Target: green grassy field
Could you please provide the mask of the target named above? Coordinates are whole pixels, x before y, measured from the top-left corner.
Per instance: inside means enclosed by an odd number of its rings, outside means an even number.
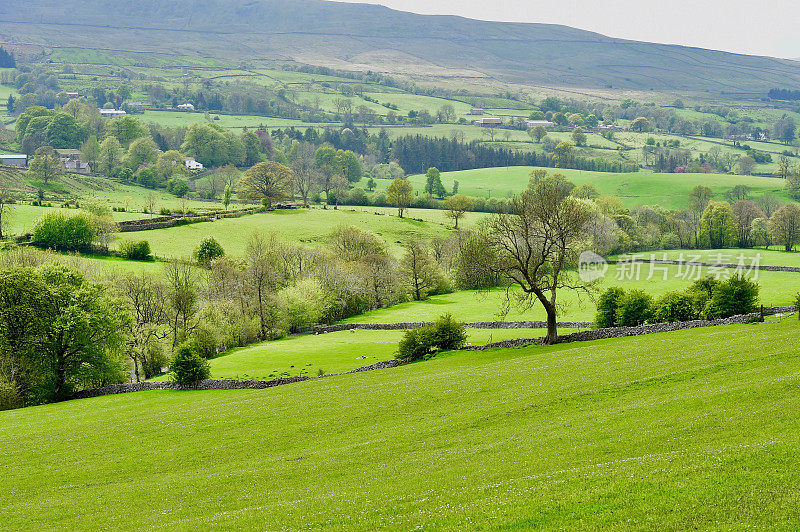
[[[723,199],[726,191],[740,184],[751,187],[751,196],[755,197],[767,191],[772,192],[785,200],[789,199],[783,191],[783,181],[773,178],[717,174],[659,174],[646,171],[631,173],[613,173],[547,168],[549,173],[560,172],[577,185],[588,183],[595,185],[601,194],[618,196],[626,206],[630,208],[642,205],[658,205],[669,209],[686,208],[688,195],[694,186],[703,185],[711,188],[716,199]],[[442,173],[442,183],[447,190],[451,190],[455,179],[459,181],[459,192],[470,196],[504,198],[522,191],[527,185],[533,168],[512,166]],[[422,174],[408,177],[416,190],[424,190],[425,178]],[[380,191],[389,186],[389,180],[375,180]],[[365,181],[358,186],[367,186]]]
[[[450,313],[459,321],[489,321],[501,319],[499,315],[505,299],[505,290],[498,289],[487,292],[464,291],[434,296],[424,301],[402,303],[394,306],[376,310],[345,320],[351,323],[391,323],[413,321],[430,321],[444,313]],[[610,265],[603,280],[596,286],[599,291],[615,285],[624,289],[641,289],[656,298],[670,291],[685,290],[697,276],[714,275],[714,271],[707,268],[689,269],[673,265],[654,265],[641,264],[633,268],[623,265]],[[791,305],[795,295],[800,291],[800,273],[760,271],[754,280],[759,284],[761,303],[767,306]],[[595,314],[595,303],[591,297],[572,291],[559,291],[559,302],[563,307],[559,314],[559,321],[593,321]],[[526,311],[513,305],[505,320],[543,320],[547,317],[539,304]],[[722,274],[732,274],[736,270],[726,269]]]
[[[316,376],[321,369],[326,373],[340,373],[393,358],[404,331],[382,331],[356,330],[314,335],[292,337],[233,350],[223,356],[210,361],[213,378],[264,379],[299,375]],[[468,344],[477,345],[517,338],[539,338],[546,332],[541,329],[504,329],[482,330],[468,329]],[[565,334],[573,330],[564,329],[561,333]]]
[[[633,257],[648,260],[652,257],[659,259],[665,258],[669,259],[713,263],[730,263],[737,264],[742,263],[746,268],[756,264],[764,265],[800,267],[800,253],[787,252],[774,247],[770,249],[759,248],[745,249],[681,250],[675,250],[652,252],[645,252],[623,256],[613,257],[618,259],[622,257]]]
[[[273,212],[170,228],[146,231],[122,235],[120,241],[145,239],[149,241],[154,254],[163,257],[184,257],[190,255],[205,237],[212,236],[217,239],[229,255],[240,256],[244,253],[248,239],[254,231],[265,233],[276,232],[283,240],[318,245],[325,242],[329,234],[339,225],[353,225],[374,233],[385,240],[390,251],[397,255],[401,253],[403,243],[412,237],[428,240],[437,236],[446,237],[450,231],[442,225],[399,218],[395,216],[383,216],[357,211],[313,208],[298,210]]]
[[[800,520],[799,423],[797,321],[729,326],[557,346],[444,354],[432,360],[397,368],[310,381],[266,390],[151,392],[113,396],[0,412],[0,464],[7,486],[0,494],[0,516],[11,529],[139,529],[161,527],[210,530],[249,529],[510,529],[789,528]]]

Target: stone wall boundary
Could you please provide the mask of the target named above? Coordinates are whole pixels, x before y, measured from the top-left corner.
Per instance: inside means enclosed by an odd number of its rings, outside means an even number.
[[[268,380],[207,379],[188,385],[181,385],[172,381],[148,381],[132,383],[115,384],[75,393],[69,400],[80,399],[135,392],[158,390],[224,390],[247,389],[263,389],[310,380],[388,368],[399,366],[403,363],[398,360],[387,360],[354,369],[346,372],[313,376],[304,376],[284,377]]]

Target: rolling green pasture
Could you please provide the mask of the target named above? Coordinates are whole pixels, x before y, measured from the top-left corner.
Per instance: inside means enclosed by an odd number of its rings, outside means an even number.
[[[625,173],[592,172],[578,170],[545,168],[550,173],[561,173],[577,185],[588,183],[595,185],[601,194],[618,196],[627,208],[645,205],[659,205],[668,209],[686,208],[690,191],[698,184],[711,187],[716,199],[724,199],[724,193],[739,184],[751,187],[751,196],[756,197],[768,191],[788,201],[783,189],[783,181],[774,178],[720,174],[660,174],[644,171]],[[442,183],[447,190],[451,190],[455,179],[459,181],[459,192],[473,197],[496,197],[503,198],[521,192],[527,185],[533,168],[511,166],[442,173]],[[416,190],[424,190],[425,180],[424,174],[408,177]],[[386,180],[376,180],[379,190],[385,189],[390,183]],[[365,181],[358,186],[367,186]]]
[[[449,227],[453,227],[453,220],[445,216],[446,211],[439,209],[428,209],[410,208],[405,210],[404,217],[422,220],[426,222],[440,224]],[[340,210],[352,210],[370,213],[378,213],[391,216],[397,216],[397,207],[363,206],[348,206],[340,207]],[[471,228],[476,226],[480,220],[487,218],[490,214],[479,212],[467,212],[463,218],[459,221],[459,228]]]
[[[503,307],[506,295],[505,290],[496,289],[491,291],[464,291],[434,296],[425,301],[404,303],[368,312],[344,321],[352,323],[391,323],[413,321],[430,321],[444,313],[450,313],[458,320],[467,322],[476,321],[490,321],[499,319],[518,320],[545,320],[547,315],[539,304],[528,310],[512,305],[506,318],[501,318],[499,314]],[[629,289],[641,289],[656,298],[667,292],[685,290],[698,276],[715,275],[715,271],[706,268],[692,269],[675,265],[658,265],[640,264],[633,267],[626,265],[610,265],[603,279],[596,286],[601,291],[613,286]],[[800,273],[760,271],[754,279],[759,284],[761,303],[767,306],[791,305],[794,297],[800,290]],[[591,297],[562,289],[558,299],[563,308],[559,313],[559,321],[592,321],[595,316],[595,302]],[[733,274],[736,270],[724,269],[722,275]]]
[[[187,257],[196,249],[202,239],[211,236],[218,240],[228,255],[243,256],[249,236],[256,231],[264,233],[274,232],[284,240],[315,245],[325,242],[331,231],[340,225],[352,225],[374,233],[386,241],[390,251],[396,255],[402,253],[402,245],[412,237],[428,240],[437,236],[446,237],[450,231],[443,226],[385,215],[355,211],[313,208],[287,211],[278,211],[169,228],[145,231],[122,235],[119,241],[147,239],[154,254],[161,257]]]
[[[793,528],[800,520],[800,424],[798,420],[800,373],[797,320],[778,323],[726,326],[556,346],[443,354],[429,361],[390,369],[315,380],[265,390],[161,391],[107,396],[0,413],[0,466],[7,486],[0,494],[0,516],[8,528],[78,530],[163,528],[218,530],[243,529],[599,529],[686,529]]]
[[[210,113],[212,117],[219,116],[220,120],[213,120],[212,122],[225,128],[234,129],[248,128],[255,129],[261,126],[268,128],[302,127],[319,126],[319,124],[313,124],[291,119],[278,118],[244,115],[234,115]],[[166,111],[147,111],[141,116],[141,120],[159,124],[165,127],[185,127],[195,123],[209,123],[204,113],[198,112]]]
[[[262,379],[301,375],[316,376],[321,369],[326,373],[340,373],[393,358],[404,331],[384,331],[354,330],[315,335],[291,337],[233,350],[224,355],[210,361],[213,378]],[[545,335],[544,329],[504,329],[484,330],[468,329],[468,344],[477,345],[517,338],[537,338]],[[573,330],[563,329],[560,333],[565,334]]]
[[[665,258],[669,259],[711,263],[730,263],[737,264],[742,263],[746,269],[754,264],[777,266],[800,267],[800,253],[794,252],[786,252],[781,248],[774,246],[769,249],[760,248],[744,249],[681,250],[675,250],[639,253],[627,256],[648,260],[653,256],[657,259]]]

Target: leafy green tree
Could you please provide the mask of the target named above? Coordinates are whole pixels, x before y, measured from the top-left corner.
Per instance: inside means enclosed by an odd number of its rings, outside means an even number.
[[[651,320],[653,315],[653,304],[652,297],[648,294],[640,290],[634,289],[624,294],[619,300],[616,315],[616,324],[619,326],[636,326],[641,325]]]
[[[579,253],[585,244],[587,227],[593,215],[583,203],[569,195],[571,188],[563,176],[552,176],[536,182],[532,182],[522,194],[512,199],[508,211],[493,216],[487,225],[488,241],[497,254],[486,267],[507,278],[521,289],[518,299],[525,308],[529,308],[538,302],[543,306],[547,315],[547,334],[544,341],[547,345],[557,341],[557,296],[560,289],[590,290],[591,284],[581,282],[573,272],[577,267]]]
[[[33,180],[42,181],[46,187],[52,181],[62,176],[64,172],[64,168],[62,163],[58,156],[56,156],[52,149],[48,147],[42,147],[37,150],[35,155],[31,161],[27,173],[28,177]]]
[[[61,251],[70,251],[87,252],[91,251],[96,234],[94,221],[91,216],[86,213],[65,214],[59,211],[53,211],[45,214],[35,222],[32,235],[32,242],[39,247]]]
[[[553,153],[553,159],[554,165],[558,168],[566,168],[574,161],[574,153],[573,146],[570,142],[564,141],[560,141],[557,145]]]
[[[276,201],[282,200],[288,197],[289,188],[294,175],[291,169],[277,162],[272,161],[258,163],[243,173],[237,189],[246,197],[264,202],[267,206]]]
[[[142,137],[136,139],[132,142],[124,159],[125,166],[134,171],[144,164],[156,164],[159,151],[157,146],[151,138],[147,137]]]
[[[175,382],[181,385],[187,386],[210,377],[210,368],[208,362],[199,355],[196,346],[191,342],[186,342],[176,349],[174,357],[170,366],[170,370],[172,378]]]
[[[174,176],[181,177],[187,176],[189,172],[185,165],[184,158],[177,150],[169,150],[158,155],[155,170],[162,180],[168,180]]]
[[[571,134],[571,138],[573,142],[576,146],[585,146],[587,141],[587,136],[581,127],[575,127]]]
[[[776,210],[769,221],[769,225],[770,233],[775,243],[782,245],[787,252],[792,250],[800,241],[800,206],[794,203],[786,203]]]
[[[756,283],[740,275],[735,275],[717,284],[714,289],[705,311],[706,318],[717,319],[755,312],[757,308],[759,288]]]
[[[0,271],[0,359],[4,358],[17,368],[14,380],[25,398],[27,404],[36,404],[67,398],[77,389],[99,386],[124,380],[122,357],[125,338],[122,332],[129,317],[122,303],[109,295],[103,286],[89,281],[79,272],[60,265],[50,264],[37,269],[25,268],[13,268]]]
[[[399,177],[394,179],[387,189],[387,197],[390,202],[398,208],[398,214],[401,219],[403,217],[404,212],[414,199],[413,192],[413,187],[409,181],[403,177]]]
[[[734,214],[730,204],[726,202],[719,202],[713,201],[708,204],[701,219],[700,226],[700,231],[701,237],[712,249],[716,249],[730,247],[736,241],[736,226]]]
[[[226,185],[223,193],[223,197],[222,202],[226,210],[227,210],[231,202],[232,196],[232,190],[230,185]]]
[[[79,147],[81,143],[86,139],[87,133],[86,129],[72,116],[63,112],[59,112],[52,116],[46,130],[46,136],[49,145],[56,149],[74,149]]]
[[[112,119],[106,122],[106,137],[114,136],[124,146],[128,146],[135,140],[141,138],[150,138],[150,132],[146,125],[136,118],[131,116],[123,116],[121,117]]]
[[[119,141],[116,137],[111,136],[105,139],[100,145],[99,158],[98,160],[100,169],[104,174],[109,175],[118,167],[122,164],[123,159],[125,152]]]
[[[544,125],[538,125],[528,131],[528,134],[538,143],[547,135],[547,131]]]
[[[442,279],[438,265],[427,248],[417,240],[411,240],[405,246],[406,252],[399,265],[400,272],[404,278],[414,301],[420,301],[427,298],[430,292],[440,284]]]
[[[671,292],[664,295],[656,301],[654,306],[653,321],[659,323],[688,321],[697,319],[696,309],[692,295],[688,293],[675,292]]]
[[[201,242],[194,254],[197,261],[200,265],[207,268],[210,267],[213,261],[225,255],[225,251],[224,250],[217,240],[212,237],[206,237]]]
[[[456,195],[450,196],[445,200],[445,216],[453,220],[455,229],[458,229],[458,225],[459,219],[463,218],[467,211],[471,209],[473,204],[471,199],[466,196],[457,193]]]
[[[650,131],[651,127],[649,120],[645,117],[638,117],[632,121],[629,127],[632,131],[641,132]]]
[[[599,328],[604,328],[616,326],[616,316],[620,301],[626,293],[623,289],[616,287],[609,288],[600,295],[597,305],[597,311],[595,319],[595,325]]]
[[[262,148],[260,139],[258,137],[255,133],[248,131],[242,134],[242,142],[244,150],[244,164],[247,166],[252,166],[263,160],[263,157],[261,151]]]
[[[81,161],[89,165],[89,166],[93,172],[97,172],[101,155],[101,146],[96,136],[92,134],[81,146]]]
[[[441,198],[447,194],[442,184],[440,172],[435,166],[428,169],[426,176],[426,180],[425,193],[432,195],[436,195]]]

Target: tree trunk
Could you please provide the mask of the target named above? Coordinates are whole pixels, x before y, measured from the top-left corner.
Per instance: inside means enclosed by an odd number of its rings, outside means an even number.
[[[551,345],[556,343],[558,338],[557,329],[557,320],[555,307],[548,301],[541,301],[546,311],[547,317],[547,333],[543,341],[543,345]]]

